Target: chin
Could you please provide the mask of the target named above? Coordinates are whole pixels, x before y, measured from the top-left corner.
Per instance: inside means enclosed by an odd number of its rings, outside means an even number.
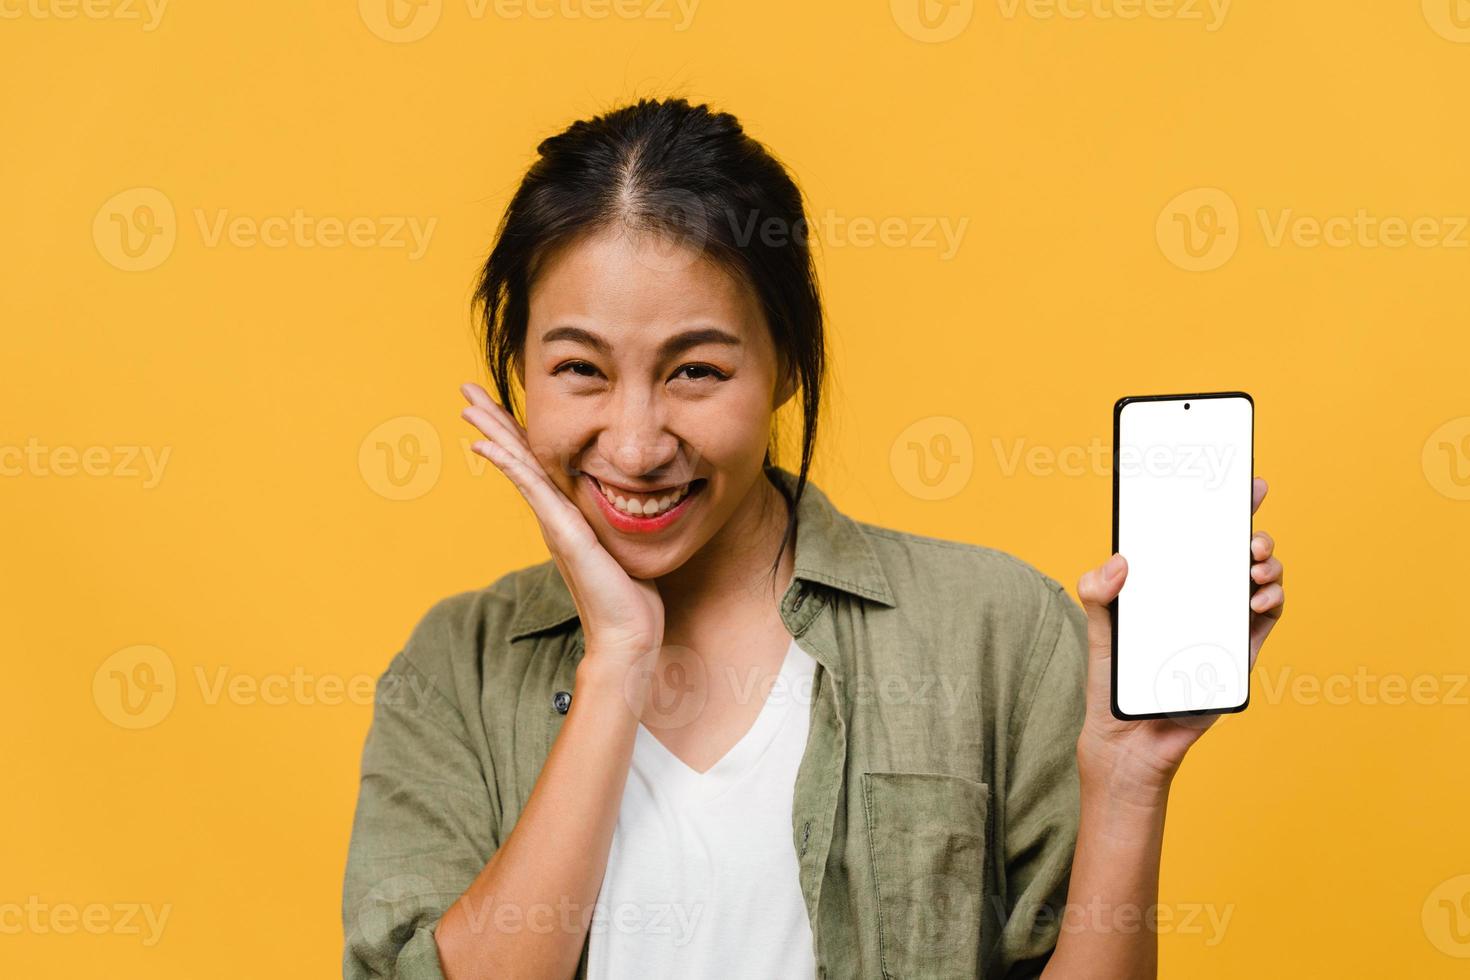
[[[685,560],[684,556],[665,549],[644,549],[612,548],[608,551],[631,578],[642,580],[650,580],[662,577],[677,569]]]

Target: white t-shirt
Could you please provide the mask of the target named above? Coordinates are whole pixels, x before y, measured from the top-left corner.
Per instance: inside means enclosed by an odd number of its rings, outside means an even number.
[[[809,919],[798,881],[798,862],[793,839],[792,808],[795,778],[808,739],[814,660],[793,641],[758,716],[746,734],[709,770],[698,774],[664,746],[644,724],[639,727],[603,882],[590,926],[588,972],[589,980],[639,980],[668,977],[683,980],[798,980],[816,975]]]

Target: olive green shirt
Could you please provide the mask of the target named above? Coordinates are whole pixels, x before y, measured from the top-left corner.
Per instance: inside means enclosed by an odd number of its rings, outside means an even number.
[[[791,837],[813,938],[818,978],[1012,978],[1038,975],[1057,940],[1078,825],[1076,743],[1083,715],[1086,648],[1085,614],[1056,581],[1002,551],[859,523],[839,512],[816,485],[808,481],[798,508],[793,579],[780,600],[779,614],[794,640],[815,659],[809,736],[794,788]],[[470,885],[518,820],[564,719],[584,641],[575,605],[553,561],[506,573],[486,588],[445,598],[430,609],[381,677],[365,752],[343,888],[344,977],[442,978],[433,931],[440,916]],[[550,909],[486,909],[485,929],[546,929],[575,915]],[[794,491],[795,474],[769,466],[767,476]],[[586,977],[586,941],[576,977]]]

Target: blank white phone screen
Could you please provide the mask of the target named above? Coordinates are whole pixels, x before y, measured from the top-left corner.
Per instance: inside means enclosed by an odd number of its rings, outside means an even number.
[[[1249,624],[1253,406],[1246,396],[1131,401],[1124,404],[1118,418],[1117,495],[1117,549],[1128,562],[1128,576],[1117,600],[1116,698],[1119,709],[1128,716],[1237,709],[1247,701],[1249,666]]]

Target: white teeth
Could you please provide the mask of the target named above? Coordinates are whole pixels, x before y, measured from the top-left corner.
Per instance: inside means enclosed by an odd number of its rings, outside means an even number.
[[[633,516],[647,517],[658,515],[680,502],[690,489],[691,484],[687,484],[672,493],[654,498],[631,498],[625,497],[603,486],[599,482],[598,486],[605,497],[618,509]]]

